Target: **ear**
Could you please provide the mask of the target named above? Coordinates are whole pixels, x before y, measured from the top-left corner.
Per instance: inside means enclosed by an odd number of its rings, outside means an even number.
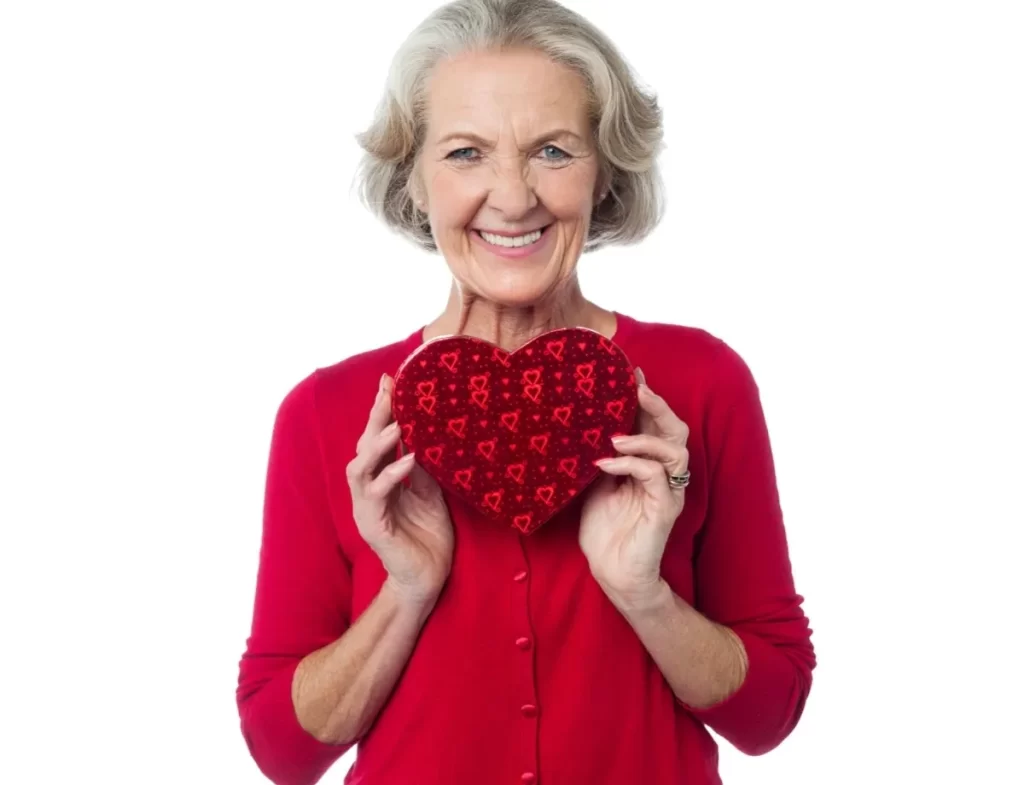
[[[419,176],[418,167],[414,167],[410,175],[407,185],[407,190],[413,202],[421,212],[426,212],[426,207],[425,190],[422,185],[422,182]]]
[[[595,207],[601,204],[608,195],[610,189],[611,179],[611,173],[602,167],[601,171],[598,176],[595,186],[594,194],[593,198]]]

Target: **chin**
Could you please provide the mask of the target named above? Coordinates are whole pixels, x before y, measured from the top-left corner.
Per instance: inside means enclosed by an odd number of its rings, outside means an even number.
[[[564,262],[565,252],[564,244],[554,231],[548,231],[534,252],[511,257],[499,252],[495,253],[479,236],[470,238],[469,251],[472,261],[467,282],[477,295],[493,303],[510,307],[527,307],[541,302],[555,290],[568,277]]]
[[[522,280],[488,280],[474,282],[473,289],[477,296],[491,303],[509,308],[527,308],[543,302],[556,287],[554,280],[547,280],[549,276],[544,276],[544,280],[538,280],[538,276],[534,275]]]

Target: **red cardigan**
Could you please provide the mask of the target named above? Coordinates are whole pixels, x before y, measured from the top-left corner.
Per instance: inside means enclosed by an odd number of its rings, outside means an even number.
[[[698,328],[642,322],[620,314],[614,340],[688,425],[691,481],[663,558],[662,573],[674,592],[713,620],[730,626],[746,645],[749,673],[738,692],[710,710],[694,710],[679,702],[638,637],[594,581],[578,545],[578,508],[572,505],[528,537],[480,518],[456,499],[448,498],[456,539],[452,571],[402,675],[371,730],[361,739],[346,785],[511,785],[515,783],[689,785],[719,784],[717,746],[706,725],[747,754],[762,754],[779,744],[796,725],[808,694],[815,661],[808,623],[794,588],[769,439],[756,383],[743,359],[723,341]],[[258,767],[278,785],[315,784],[349,746],[321,744],[298,724],[290,695],[293,673],[302,657],[336,640],[375,597],[386,573],[353,524],[345,472],[383,372],[394,375],[402,360],[423,341],[420,329],[406,339],[315,371],[289,391],[277,414],[270,449],[261,550],[252,627],[240,664],[237,698],[243,736]]]

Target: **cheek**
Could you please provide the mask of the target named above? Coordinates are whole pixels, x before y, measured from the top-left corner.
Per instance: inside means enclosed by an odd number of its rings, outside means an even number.
[[[469,178],[454,172],[441,171],[434,177],[431,186],[431,214],[436,227],[442,231],[460,230],[472,221],[478,210],[482,200],[482,189]]]
[[[547,172],[542,181],[543,187],[537,189],[547,209],[559,220],[580,220],[588,217],[593,207],[593,190],[596,181],[590,172],[582,168],[576,170],[569,169]]]

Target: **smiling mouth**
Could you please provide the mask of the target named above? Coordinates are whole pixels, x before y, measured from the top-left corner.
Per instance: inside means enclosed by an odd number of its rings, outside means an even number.
[[[544,234],[554,224],[549,224],[541,229],[528,233],[513,237],[492,234],[488,232],[474,229],[473,231],[487,243],[496,247],[509,248],[518,248],[531,245],[539,241]]]

